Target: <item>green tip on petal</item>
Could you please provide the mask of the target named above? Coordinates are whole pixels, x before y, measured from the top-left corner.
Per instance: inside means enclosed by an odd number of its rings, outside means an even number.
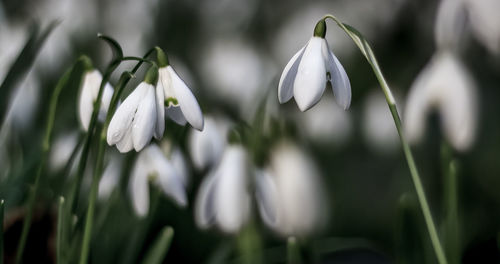
[[[158,64],[160,68],[163,67],[165,67],[169,65],[169,62],[168,57],[165,53],[160,47],[156,46],[155,49],[156,49],[157,57]]]
[[[158,67],[153,65],[154,66],[151,66],[145,76],[144,82],[148,83],[149,84],[156,85],[158,80]]]
[[[172,97],[168,97],[168,99],[167,97],[164,103],[166,107],[168,107],[172,105],[177,106],[178,104],[178,100],[176,98]]]
[[[82,62],[83,68],[85,72],[90,71],[94,69],[92,62],[92,61],[89,57],[85,55],[81,55],[79,59]]]
[[[324,19],[321,19],[316,25],[314,31],[314,36],[317,37],[325,38],[326,32],[326,23]]]

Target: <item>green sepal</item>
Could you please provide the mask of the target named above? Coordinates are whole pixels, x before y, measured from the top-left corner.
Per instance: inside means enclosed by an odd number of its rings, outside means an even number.
[[[161,68],[168,66],[169,64],[168,56],[166,54],[160,47],[156,46],[155,49],[156,49],[158,65]]]
[[[145,82],[149,84],[156,85],[158,80],[158,67],[156,66],[151,66],[147,72],[145,76],[144,82]]]

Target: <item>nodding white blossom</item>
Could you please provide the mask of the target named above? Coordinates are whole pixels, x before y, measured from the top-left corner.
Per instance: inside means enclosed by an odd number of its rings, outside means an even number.
[[[250,196],[247,187],[247,178],[248,174],[247,155],[245,149],[240,145],[229,145],[225,150],[222,158],[219,164],[212,173],[205,178],[199,190],[195,206],[195,219],[198,225],[202,228],[208,228],[209,226],[216,225],[223,231],[227,233],[237,233],[244,225],[248,219],[250,211]]]
[[[315,27],[314,34],[307,44],[294,55],[285,67],[281,76],[278,87],[278,97],[280,103],[284,103],[294,97],[298,106],[301,111],[306,111],[317,103],[320,99],[326,87],[327,82],[330,82],[334,92],[337,103],[345,109],[349,108],[351,100],[351,89],[348,77],[344,69],[329,47],[325,38],[326,30],[326,25],[324,20],[320,20]]]
[[[99,180],[98,194],[98,198],[101,200],[107,200],[113,191],[117,186],[119,182],[123,160],[120,155],[113,155],[104,170],[100,182]]]
[[[207,116],[205,120],[205,126],[203,131],[199,131],[192,129],[189,134],[188,146],[192,161],[195,167],[200,170],[210,167],[219,161],[226,145],[226,138],[229,127],[229,123],[222,119],[210,116]]]
[[[107,141],[110,146],[116,144],[119,151],[123,153],[134,149],[138,152],[145,147],[150,141],[153,135],[159,140],[163,135],[164,124],[163,113],[162,100],[157,100],[160,88],[156,87],[156,93],[154,85],[157,81],[157,77],[158,73],[156,67],[151,67],[146,76],[145,80],[139,84],[137,88],[131,93],[117,109],[110,122],[107,133]]]
[[[257,171],[256,178],[256,199],[261,216],[265,224],[278,233],[284,236],[306,236],[317,230],[322,223],[326,215],[324,211],[326,207],[324,201],[319,177],[318,170],[311,160],[293,144],[281,142],[274,150],[271,154],[270,166],[265,169]]]
[[[102,76],[100,72],[96,69],[92,69],[85,72],[79,96],[78,113],[79,120],[84,130],[87,131],[89,126],[94,106],[94,102],[98,99],[97,98],[102,80]],[[104,89],[101,100],[101,103],[98,115],[98,119],[100,122],[104,122],[114,90],[112,86],[108,83],[105,83]]]
[[[174,121],[181,125],[185,125],[187,121],[192,127],[198,130],[203,130],[204,122],[203,116],[199,104],[191,91],[184,82],[177,74],[173,68],[169,64],[167,56],[159,49],[157,49],[158,60],[160,65],[159,72],[159,77],[157,85],[158,87],[158,99],[162,98],[166,107],[165,114]]]
[[[139,216],[143,216],[147,214],[149,209],[149,183],[150,181],[159,187],[167,195],[174,200],[177,205],[183,207],[187,206],[187,197],[186,197],[184,181],[178,170],[174,166],[170,160],[166,158],[161,149],[155,144],[151,144],[141,152],[140,152],[134,165],[129,183],[129,187],[134,209]]]
[[[462,151],[470,147],[474,139],[477,119],[476,92],[476,88],[472,78],[466,69],[454,55],[448,51],[442,51],[435,54],[428,65],[421,72],[416,79],[411,88],[407,101],[405,113],[405,131],[410,142],[415,142],[421,139],[426,126],[426,116],[432,110],[437,110],[441,120],[441,126],[447,139],[455,149]]]
[[[472,32],[479,41],[492,53],[498,55],[500,52],[500,18],[498,15],[498,10],[500,10],[500,1],[496,0],[463,0],[468,11],[469,16],[468,16],[471,26]]]

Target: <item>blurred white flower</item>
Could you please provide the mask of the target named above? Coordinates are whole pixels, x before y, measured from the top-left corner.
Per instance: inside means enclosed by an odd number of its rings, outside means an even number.
[[[500,1],[496,0],[464,0],[468,10],[472,31],[478,40],[492,53],[498,55],[500,52],[500,17],[498,14],[498,10],[500,10]]]
[[[196,99],[191,91],[170,65],[168,65],[159,69],[158,91],[162,94],[157,94],[159,101],[159,105],[164,102],[166,107],[165,112],[172,120],[181,125],[185,125],[187,121],[192,126],[198,130],[203,130],[204,122],[203,115]],[[164,126],[164,122],[160,125]]]
[[[393,119],[385,98],[379,90],[375,90],[367,95],[364,104],[362,120],[362,130],[366,141],[371,148],[376,151],[385,152],[396,150],[399,145],[399,139],[396,127],[395,127]],[[397,100],[398,104],[398,110],[401,105],[401,100]]]
[[[339,145],[346,143],[351,135],[352,127],[352,120],[349,112],[344,110],[339,106],[335,102],[333,95],[327,94],[316,104],[318,105],[304,113],[299,112],[295,115],[298,123],[302,124],[300,132],[302,132],[311,140],[320,144],[332,142]]]
[[[437,110],[441,119],[441,124],[446,138],[452,145],[457,150],[463,151],[469,148],[473,142],[475,134],[477,119],[477,93],[475,84],[469,73],[454,54],[447,51],[442,51],[435,54],[430,62],[422,71],[416,79],[411,87],[407,101],[405,113],[405,131],[410,142],[416,142],[421,139],[426,126],[426,117],[431,110]]]
[[[272,153],[270,163],[267,169],[258,171],[256,175],[256,196],[259,210],[265,224],[278,233],[286,237],[291,236],[306,236],[317,230],[323,222],[327,206],[324,199],[319,177],[318,170],[311,160],[293,144],[281,142]]]
[[[177,205],[183,207],[187,206],[187,199],[185,191],[184,181],[178,170],[173,166],[171,161],[167,159],[160,148],[155,144],[151,144],[141,152],[140,152],[134,165],[129,183],[129,188],[134,208],[136,212],[139,216],[144,216],[148,213],[149,207],[149,181],[161,188],[164,193],[174,200]]]
[[[205,178],[199,190],[195,206],[195,219],[197,224],[202,228],[208,228],[209,226],[216,225],[223,231],[227,233],[236,233],[241,229],[248,219],[250,211],[250,197],[247,187],[248,166],[246,150],[240,145],[229,145],[225,150],[222,158],[219,164],[212,173]]]
[[[102,75],[97,69],[93,69],[85,72],[82,84],[79,95],[78,114],[80,123],[85,131],[87,131],[89,126],[95,102],[97,98],[99,91],[100,85],[102,81]],[[114,90],[112,86],[108,83],[105,83],[104,89],[101,100],[101,103],[98,115],[98,119],[100,122],[104,122]]]
[[[112,155],[110,158],[108,163],[105,168],[100,181],[99,180],[98,194],[98,198],[103,201],[108,199],[112,192],[117,186],[119,182],[123,160],[120,155]]]
[[[456,48],[461,43],[461,39],[463,35],[465,27],[466,18],[466,14],[463,0],[441,0],[439,5],[434,30],[435,28],[435,38],[438,49],[445,48]]]
[[[284,103],[294,97],[300,110],[305,111],[315,105],[320,99],[325,89],[327,82],[331,83],[337,103],[345,109],[348,109],[351,101],[351,89],[349,80],[344,69],[329,47],[327,42],[324,37],[326,32],[326,25],[323,19],[316,25],[314,35],[305,46],[294,55],[285,67],[281,76],[278,88],[278,96],[280,103]]]
[[[66,133],[60,136],[56,137],[53,143],[52,142],[52,147],[49,156],[49,166],[50,170],[54,172],[59,170],[63,168],[67,164],[72,153],[77,144],[78,140],[78,133],[74,132],[69,132],[71,133]]]
[[[134,149],[138,152],[145,147],[150,141],[154,134],[156,138],[161,138],[164,132],[158,130],[164,126],[164,121],[157,118],[163,110],[158,104],[157,98],[154,85],[145,81],[140,83],[136,89],[131,93],[117,109],[110,122],[107,134],[107,141],[110,146],[115,144],[120,152],[124,153]],[[162,89],[156,89],[157,91]]]
[[[223,119],[210,116],[207,116],[205,121],[205,127],[203,131],[199,131],[192,129],[190,130],[188,138],[188,146],[191,157],[195,167],[200,170],[210,167],[217,163],[220,159],[226,145],[226,139],[229,128],[229,122]]]

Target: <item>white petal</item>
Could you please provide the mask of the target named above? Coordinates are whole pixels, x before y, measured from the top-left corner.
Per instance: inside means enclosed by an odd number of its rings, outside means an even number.
[[[292,57],[285,67],[280,78],[278,86],[278,98],[280,103],[284,103],[290,100],[293,96],[293,86],[297,72],[299,64],[301,60],[305,47],[303,47]]]
[[[104,122],[106,118],[107,113],[114,91],[113,87],[108,83],[106,83],[104,87],[103,96],[102,94],[100,110],[98,115],[98,119],[100,122]],[[96,97],[94,100],[97,99],[97,94]]]
[[[196,168],[201,170],[213,165],[220,160],[225,146],[227,130],[227,126],[226,122],[217,122],[212,116],[207,116],[204,130],[202,131],[191,129],[189,136],[189,153],[191,154],[191,158]]]
[[[215,191],[216,183],[218,179],[215,175],[212,174],[205,177],[199,189],[195,204],[195,220],[197,224],[200,228],[206,228],[213,224],[215,220],[215,200],[214,202],[215,195]]]
[[[82,87],[80,91],[79,98],[79,104],[78,109],[79,119],[81,124],[85,131],[87,132],[90,121],[93,109],[93,103],[94,101],[92,93],[93,88],[91,87],[96,85],[99,86],[100,80],[95,79],[95,74],[93,74],[93,71],[85,74]]]
[[[216,189],[215,203],[216,213],[216,221],[220,228],[225,232],[230,233],[234,233],[240,230],[248,219],[250,207],[250,199],[247,188],[247,176],[246,153],[242,146],[229,146],[226,149],[220,164],[215,172],[219,178]]]
[[[119,152],[124,153],[131,151],[133,148],[133,146],[132,129],[130,128],[126,130],[125,135],[119,140],[121,141],[116,142],[116,146],[119,151]]]
[[[129,183],[129,188],[131,195],[133,205],[136,212],[139,216],[144,216],[148,213],[149,207],[149,192],[147,168],[147,164],[145,164],[140,154],[135,163],[131,176]]]
[[[351,88],[349,79],[345,70],[331,50],[329,48],[327,41],[325,40],[322,45],[323,53],[327,70],[330,74],[330,80],[335,98],[338,104],[345,110],[349,108],[351,101]]]
[[[112,118],[109,125],[107,133],[107,141],[109,145],[113,145],[120,141],[131,127],[134,116],[138,106],[147,90],[145,86],[138,86],[124,101],[117,109]]]
[[[182,126],[184,126],[185,125],[187,121],[184,116],[179,106],[171,106],[167,108],[165,108],[165,114],[176,123]]]
[[[294,96],[298,106],[301,111],[306,111],[317,103],[320,99],[326,86],[326,69],[324,60],[322,54],[322,44],[325,39],[318,37],[312,37],[308,44],[305,48],[304,53],[298,67],[293,89]]]
[[[132,136],[135,150],[140,151],[145,145],[149,143],[153,135],[155,127],[156,121],[156,107],[155,90],[153,85],[142,82],[139,86],[146,87],[146,91],[143,98],[140,103],[137,109],[132,126]]]
[[[178,101],[179,105],[186,120],[195,128],[199,130],[203,130],[204,121],[202,113],[199,104],[194,96],[191,91],[175,72],[172,67],[168,66],[167,69],[169,71],[172,82],[172,87],[175,94],[175,97]]]
[[[188,182],[189,171],[186,160],[181,150],[177,147],[176,147],[171,151],[170,156],[170,160],[179,178],[183,185],[184,186],[186,186]]]
[[[276,225],[278,216],[277,191],[276,185],[274,181],[267,170],[258,170],[255,175],[256,189],[256,199],[259,211],[264,223],[273,229]]]
[[[156,110],[157,119],[155,129],[154,137],[159,140],[163,137],[164,130],[165,126],[165,113],[164,100],[165,100],[163,88],[160,84],[160,82],[158,82],[158,83],[155,89],[156,89],[156,97],[157,105],[156,103],[157,111]]]

